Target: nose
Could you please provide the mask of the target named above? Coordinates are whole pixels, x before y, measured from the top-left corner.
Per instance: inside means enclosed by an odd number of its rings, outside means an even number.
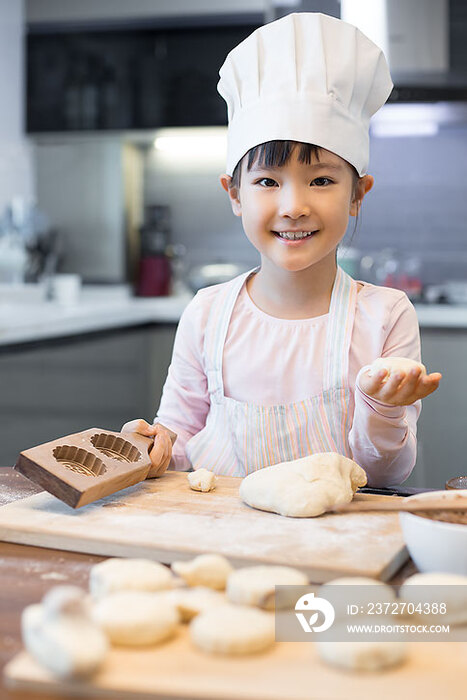
[[[299,186],[292,185],[287,187],[282,187],[279,208],[279,215],[285,218],[298,219],[303,216],[306,217],[310,215],[311,210],[309,192],[308,187],[306,190]]]

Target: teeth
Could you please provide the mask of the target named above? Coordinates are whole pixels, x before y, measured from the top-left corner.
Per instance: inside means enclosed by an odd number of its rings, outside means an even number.
[[[296,240],[305,238],[311,235],[312,235],[313,231],[303,231],[299,232],[277,232],[280,237],[283,238],[290,240]]]

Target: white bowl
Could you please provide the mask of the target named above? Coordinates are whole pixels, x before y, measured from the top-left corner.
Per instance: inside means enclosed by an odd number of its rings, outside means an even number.
[[[435,520],[406,512],[399,513],[400,522],[406,544],[410,554],[420,572],[440,572],[467,575],[467,524],[452,523]],[[460,491],[439,491],[439,495],[443,494],[443,498],[454,498],[459,496]],[[433,492],[417,495],[417,499],[432,496]]]

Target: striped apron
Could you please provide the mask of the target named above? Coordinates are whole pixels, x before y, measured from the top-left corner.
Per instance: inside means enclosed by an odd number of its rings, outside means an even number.
[[[223,350],[232,312],[238,295],[250,272],[240,276],[225,285],[217,296],[210,310],[206,328],[204,348],[210,405],[205,427],[188,441],[185,452],[194,469],[204,467],[218,474],[244,477],[251,472],[276,463],[297,459],[314,453],[332,451],[351,457],[348,439],[353,412],[353,395],[350,391],[348,378],[349,352],[355,314],[357,291],[357,283],[338,266],[331,298],[323,364],[323,381],[321,393],[299,402],[266,406],[238,401],[224,395],[222,371]]]

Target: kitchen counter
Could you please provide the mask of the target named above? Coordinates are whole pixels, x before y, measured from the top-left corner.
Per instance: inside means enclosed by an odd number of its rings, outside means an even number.
[[[25,606],[39,601],[51,587],[63,584],[73,584],[87,588],[90,568],[96,563],[103,560],[103,557],[85,554],[0,542],[0,586],[2,593],[0,600],[0,673],[4,666],[22,647],[20,633],[20,615]],[[37,493],[40,489],[10,468],[0,468],[0,505]],[[0,697],[4,700],[43,700],[45,696],[35,693],[9,692],[0,687]],[[417,572],[414,564],[410,560],[389,582],[398,586],[409,576]]]
[[[185,307],[193,296],[188,293],[174,296],[153,298],[132,297],[130,288],[124,285],[117,285],[113,287],[90,285],[83,288],[79,303],[72,306],[61,306],[57,302],[44,300],[33,296],[18,301],[6,298],[0,292],[0,345],[7,345],[25,343],[115,329],[161,323],[177,323]]]
[[[142,326],[148,324],[177,323],[184,309],[192,297],[189,293],[165,297],[151,298],[132,297],[130,287],[124,285],[106,286],[89,285],[84,287],[79,302],[73,306],[61,306],[55,301],[46,301],[36,297],[20,300],[10,299],[0,292],[0,345],[5,346],[97,332],[114,329]],[[421,328],[434,328],[467,329],[467,306],[454,306],[435,304],[418,304],[415,306]]]

